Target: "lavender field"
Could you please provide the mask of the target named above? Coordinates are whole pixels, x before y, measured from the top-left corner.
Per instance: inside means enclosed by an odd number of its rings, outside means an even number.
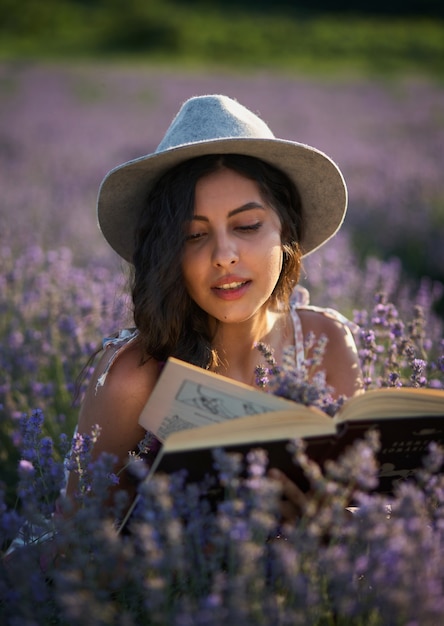
[[[78,515],[60,520],[53,516],[64,479],[63,461],[77,417],[76,378],[103,337],[131,323],[131,308],[125,292],[127,270],[103,241],[96,225],[95,201],[100,180],[111,167],[154,149],[182,101],[193,95],[221,91],[260,113],[278,136],[312,144],[337,160],[348,182],[350,198],[348,218],[339,236],[306,260],[303,279],[314,304],[333,306],[361,324],[359,349],[368,387],[403,384],[444,388],[443,321],[436,306],[444,294],[444,184],[444,86],[418,78],[383,83],[362,79],[332,81],[270,75],[197,74],[134,65],[13,63],[0,65],[0,553],[6,549],[24,522],[34,524],[36,512],[51,523],[62,559],[43,567],[41,559],[48,557],[44,543],[33,545],[33,534],[8,566],[0,559],[0,613],[6,624],[147,624],[298,624],[360,626],[435,626],[444,616],[442,550],[444,513],[442,451],[432,449],[418,488],[405,483],[390,502],[391,514],[387,515],[387,500],[367,495],[376,478],[375,441],[361,442],[323,479],[309,466],[321,508],[312,510],[281,542],[267,542],[277,523],[277,493],[265,476],[264,458],[252,458],[251,480],[240,482],[233,461],[218,459],[236,486],[215,517],[209,516],[196,490],[185,490],[179,479],[170,485],[153,480],[142,493],[147,511],[133,537],[117,539],[104,503],[112,475],[112,459],[100,459],[91,466],[88,438],[78,437],[73,448],[79,459],[78,473],[89,480]],[[360,516],[345,515],[349,483],[358,488]]]
[[[425,308],[430,339],[437,343],[442,335],[441,320],[430,309],[442,296],[442,284],[437,280],[444,266],[444,192],[442,184],[444,133],[444,88],[421,79],[393,82],[311,80],[267,75],[204,75],[139,66],[17,63],[0,66],[0,177],[1,199],[0,245],[1,249],[1,403],[9,415],[41,406],[51,418],[73,422],[76,410],[69,406],[74,380],[100,338],[131,320],[124,292],[125,270],[102,240],[95,222],[95,199],[101,179],[109,169],[126,160],[154,150],[181,102],[192,95],[219,91],[236,98],[262,115],[278,136],[312,144],[332,156],[339,163],[348,182],[350,198],[349,212],[343,232],[320,252],[307,259],[304,278],[315,304],[335,306],[351,317],[355,309],[371,309],[375,293],[383,289],[403,314],[409,316],[416,301]],[[406,278],[403,268],[411,262],[416,271]]]
[[[340,165],[348,182],[350,195],[350,210],[346,225],[357,237],[363,250],[388,254],[397,249],[407,258],[409,245],[415,254],[413,265],[443,275],[444,247],[440,245],[444,224],[444,193],[442,183],[444,151],[444,88],[417,78],[386,82],[296,79],[262,74],[248,76],[187,74],[186,72],[102,65],[22,65],[18,63],[0,66],[0,169],[2,196],[2,241],[7,241],[16,251],[25,249],[31,241],[46,248],[66,246],[72,250],[76,260],[87,264],[92,258],[109,261],[110,255],[98,234],[94,222],[94,203],[100,180],[110,167],[154,149],[181,102],[190,96],[207,92],[221,92],[236,98],[263,116],[278,136],[311,144],[331,155]]]

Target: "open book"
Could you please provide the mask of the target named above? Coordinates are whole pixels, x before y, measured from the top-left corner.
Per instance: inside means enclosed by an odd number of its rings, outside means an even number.
[[[420,465],[431,441],[444,444],[444,390],[417,388],[396,388],[371,390],[347,400],[333,419],[317,408],[304,406],[170,357],[164,368],[160,378],[141,414],[139,423],[158,437],[164,443],[150,470],[148,477],[155,472],[171,473],[182,469],[186,470],[190,481],[202,480],[206,474],[212,474],[212,451],[217,448],[244,453],[253,448],[264,448],[268,454],[270,467],[278,467],[303,487],[300,468],[295,467],[287,444],[294,439],[304,439],[308,456],[322,465],[328,459],[335,459],[355,440],[362,437],[368,429],[375,428],[380,432],[381,448],[378,457],[380,472],[379,491],[392,492],[394,481],[410,477]]]

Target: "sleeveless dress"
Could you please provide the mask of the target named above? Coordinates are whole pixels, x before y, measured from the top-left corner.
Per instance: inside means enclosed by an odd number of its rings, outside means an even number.
[[[294,330],[296,368],[302,368],[305,360],[304,347],[304,340],[301,323],[298,310],[309,310],[321,313],[330,317],[349,327],[352,332],[357,332],[359,326],[334,309],[309,305],[309,295],[307,290],[303,287],[297,286],[294,291],[290,303],[290,309]],[[96,385],[95,390],[96,394],[100,388],[104,386],[108,374],[114,363],[119,357],[137,338],[139,333],[136,328],[128,328],[119,331],[116,335],[104,338],[102,342],[102,348],[105,350],[112,347],[117,348],[109,360],[102,374],[98,379]]]
[[[309,295],[307,290],[301,286],[297,286],[294,291],[290,303],[290,309],[294,330],[295,355],[296,368],[303,368],[305,359],[304,348],[304,340],[300,318],[298,313],[300,309],[315,311],[330,317],[349,327],[352,332],[356,332],[360,328],[337,311],[333,309],[313,306],[309,305]],[[120,330],[115,336],[103,338],[102,346],[104,350],[115,348],[102,374],[97,381],[94,393],[99,393],[101,388],[105,385],[107,376],[114,363],[121,355],[138,337],[138,330],[134,328]],[[26,522],[9,547],[7,555],[13,554],[14,550],[29,542],[29,536],[35,535],[32,540],[36,542],[47,541],[52,538],[50,527],[47,520],[42,519],[35,529],[30,529]],[[150,466],[163,444],[151,433],[147,433],[149,441],[146,451],[141,455]],[[28,542],[23,541],[24,536],[28,536]],[[36,534],[31,531],[36,530]]]
[[[349,327],[354,333],[359,327],[334,309],[318,307],[309,305],[309,294],[307,290],[301,286],[297,286],[292,295],[290,302],[290,312],[293,324],[294,334],[295,356],[295,364],[297,369],[303,369],[305,361],[304,344],[304,339],[301,322],[298,312],[298,310],[309,310],[321,313],[330,317]],[[135,328],[120,330],[115,336],[103,338],[102,346],[104,350],[114,348],[115,350],[109,359],[104,371],[98,379],[95,388],[95,394],[99,393],[101,387],[105,385],[107,376],[114,363],[119,357],[137,338],[140,332]],[[146,451],[142,456],[149,466],[151,465],[160,449],[162,444],[153,433],[148,433],[147,441],[149,442]]]

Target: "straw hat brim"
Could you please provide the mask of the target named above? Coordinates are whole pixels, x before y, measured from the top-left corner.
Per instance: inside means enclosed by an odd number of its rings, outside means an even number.
[[[140,215],[144,208],[150,191],[157,180],[171,168],[189,159],[204,155],[232,153],[256,157],[283,171],[296,184],[301,199],[305,228],[305,233],[300,243],[303,255],[307,255],[321,246],[335,234],[343,222],[347,206],[347,188],[339,168],[327,155],[312,147],[300,143],[274,138],[224,138],[190,143],[135,159],[121,165],[110,171],[104,179],[100,187],[97,205],[97,214],[99,226],[104,236],[113,249],[128,262],[132,262],[135,243],[135,232]]]

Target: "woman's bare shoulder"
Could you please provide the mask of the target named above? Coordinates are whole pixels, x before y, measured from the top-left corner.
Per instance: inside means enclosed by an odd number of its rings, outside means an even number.
[[[125,349],[110,347],[104,350],[93,374],[87,393],[99,399],[106,397],[110,397],[117,401],[121,396],[125,401],[132,397],[142,397],[146,401],[159,376],[159,364],[154,358],[143,362],[140,345],[136,342]],[[112,361],[112,367],[109,366]]]
[[[138,423],[140,414],[158,379],[159,373],[159,364],[154,358],[142,363],[140,345],[136,343],[123,347],[108,346],[101,356],[90,381],[83,400],[78,421],[78,433],[83,434],[90,434],[96,425],[100,427],[100,433],[92,454],[96,457],[103,452],[114,454],[117,460],[116,471],[124,468],[128,461],[128,455],[137,448],[138,443],[143,439],[146,431]],[[68,494],[75,492],[77,479],[75,475],[70,475],[67,488]],[[123,474],[122,485],[126,484]],[[108,367],[112,361],[112,367]]]
[[[353,335],[348,325],[342,320],[340,316],[336,317],[328,311],[304,309],[299,311],[304,337],[311,331],[318,338],[322,335],[326,335],[327,341],[326,350],[324,356],[322,369],[327,373],[327,381],[336,391],[336,395],[342,395],[351,396],[359,392],[362,388],[362,377],[356,345]]]
[[[328,338],[330,335],[345,334],[349,329],[343,318],[338,314],[336,317],[329,309],[313,308],[300,308],[298,312],[305,336],[309,332],[313,332],[317,337],[321,334],[326,334]]]
[[[143,437],[145,432],[138,422],[140,414],[158,379],[159,373],[159,365],[156,360],[151,359],[142,364],[140,347],[136,342],[121,353],[107,373],[105,381],[98,386],[98,382],[114,354],[115,347],[107,348],[98,363],[87,389],[80,412],[78,425],[79,433],[89,433],[96,424],[100,427],[101,432],[97,446],[97,453],[103,450],[116,454],[122,463],[130,450],[134,449]]]

